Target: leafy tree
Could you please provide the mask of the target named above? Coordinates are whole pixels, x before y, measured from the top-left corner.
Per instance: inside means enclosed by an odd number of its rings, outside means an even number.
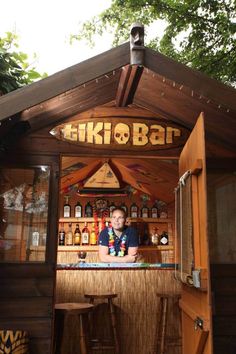
[[[17,41],[18,39],[17,35],[10,32],[7,32],[4,38],[0,38],[0,95],[5,94],[16,89],[33,82],[38,79],[40,79],[48,75],[44,73],[43,76],[37,72],[28,62],[28,55],[18,50],[18,45]]]
[[[78,33],[71,35],[71,40],[77,39],[78,40],[85,39],[92,43],[95,34],[101,35],[107,31],[111,31],[114,35],[114,40],[113,45],[118,45],[129,38],[130,25],[135,22],[140,22],[148,27],[155,24],[158,32],[158,22],[155,20],[164,20],[166,24],[164,35],[153,38],[146,45],[158,50],[162,53],[193,68],[195,68],[227,84],[236,85],[236,0],[112,0],[111,6],[106,10],[97,16],[88,21],[83,23]]]

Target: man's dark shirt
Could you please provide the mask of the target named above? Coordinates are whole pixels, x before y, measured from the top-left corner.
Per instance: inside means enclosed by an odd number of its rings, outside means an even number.
[[[115,234],[114,230],[113,229],[113,234],[115,238],[114,246],[117,256],[120,249],[120,247],[122,239],[125,234],[127,237],[125,245],[126,247],[125,255],[129,254],[128,253],[128,248],[131,247],[138,247],[138,238],[136,229],[132,227],[125,227],[120,238],[116,235]],[[105,246],[109,247],[109,236],[108,232],[109,228],[106,227],[104,230],[102,230],[99,236],[99,245]],[[110,254],[110,249],[109,252]]]

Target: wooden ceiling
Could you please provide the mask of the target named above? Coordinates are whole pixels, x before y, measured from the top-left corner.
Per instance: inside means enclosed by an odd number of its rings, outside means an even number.
[[[108,162],[114,172],[121,182],[132,187],[141,193],[148,194],[154,199],[158,199],[170,203],[174,201],[174,188],[176,187],[178,179],[178,162],[175,160],[154,160],[150,158],[114,158],[108,159],[102,158],[98,159],[93,158],[73,157],[63,157],[61,167],[62,171],[61,184],[61,191],[65,190],[75,184],[79,184],[81,189],[85,181],[96,171],[102,166],[104,162]]]

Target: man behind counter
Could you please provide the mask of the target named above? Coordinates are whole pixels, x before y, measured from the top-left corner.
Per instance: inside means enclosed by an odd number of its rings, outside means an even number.
[[[111,227],[107,227],[103,230],[101,232],[99,236],[99,257],[102,262],[123,262],[127,263],[131,262],[135,262],[137,257],[138,243],[138,238],[136,230],[132,227],[125,226],[126,218],[125,211],[121,208],[118,207],[113,210],[111,218]]]

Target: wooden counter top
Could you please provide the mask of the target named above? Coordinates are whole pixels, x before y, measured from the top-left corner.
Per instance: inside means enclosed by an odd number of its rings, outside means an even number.
[[[136,270],[141,269],[173,269],[175,268],[175,264],[171,263],[152,263],[154,264],[148,263],[71,263],[67,264],[66,263],[62,264],[58,264],[57,266],[57,270],[87,270],[92,269],[90,270],[96,269],[94,270],[103,269],[109,270],[116,269],[127,269],[131,270],[132,269]]]

